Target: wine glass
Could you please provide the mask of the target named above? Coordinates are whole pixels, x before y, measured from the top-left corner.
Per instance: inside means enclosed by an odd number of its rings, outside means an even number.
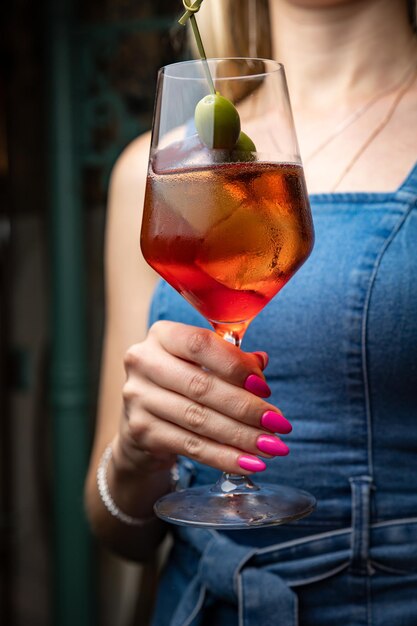
[[[311,253],[314,239],[313,225],[290,105],[283,65],[271,60],[243,58],[188,61],[165,66],[159,72],[141,237],[142,253],[149,264],[209,321],[216,333],[238,347],[250,322],[295,273]],[[271,484],[256,484],[247,476],[223,474],[214,486],[194,487],[165,495],[155,505],[155,512],[160,518],[176,524],[229,529],[256,527],[288,522],[308,515],[315,507],[315,498],[306,492],[289,487]],[[220,113],[211,110],[221,94]],[[233,102],[238,115],[228,110],[229,101]],[[201,112],[201,101],[209,107]],[[239,128],[231,128],[236,121]]]

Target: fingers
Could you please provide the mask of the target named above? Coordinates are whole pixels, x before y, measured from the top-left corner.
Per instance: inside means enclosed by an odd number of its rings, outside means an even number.
[[[130,385],[125,385],[125,393],[129,394],[130,387],[133,393],[137,392],[139,388],[143,391],[150,382],[153,386],[152,391],[147,393],[153,402],[158,401],[158,407],[150,406],[151,411],[163,414],[163,407],[160,399],[162,390],[171,391],[190,402],[207,408],[238,421],[259,428],[265,428],[270,430],[270,425],[274,424],[274,432],[290,432],[284,425],[288,423],[275,407],[263,399],[216,376],[212,372],[203,370],[192,363],[187,362],[170,355],[157,346],[151,348],[153,354],[148,354],[149,347],[142,346],[135,356],[135,362],[134,371],[130,371]],[[276,416],[275,423],[272,417]]]
[[[230,446],[239,450],[268,457],[272,455],[282,455],[288,453],[288,448],[277,437],[265,434],[259,423],[255,427],[237,421],[204,405],[191,401],[187,398],[170,391],[158,389],[152,385],[141,395],[141,409],[165,422],[169,422],[179,426],[188,433],[193,433],[207,439]],[[163,423],[160,428],[164,428]]]
[[[258,359],[261,369],[263,370],[267,367],[269,360],[268,354],[266,352],[262,351],[257,351],[252,353]]]
[[[245,471],[250,472],[265,470],[265,464],[256,457],[286,456],[289,451],[287,446],[274,435],[265,433],[259,419],[255,426],[246,424],[170,390],[156,386],[148,380],[141,379],[126,384],[124,391],[130,438],[134,440],[137,448],[151,455],[160,458],[168,454],[181,454],[215,468],[230,472]]]
[[[163,321],[155,323],[150,330],[150,337],[155,336],[162,347],[171,354],[208,370],[225,380],[240,387],[244,386],[246,380],[249,375],[255,375],[264,380],[259,355],[263,353],[254,354],[246,353],[218,336],[212,330],[194,327],[188,325]]]
[[[227,472],[251,472],[265,470],[265,465],[259,457],[283,456],[289,453],[288,448],[273,432],[289,433],[292,428],[279,410],[264,399],[269,393],[262,371],[268,361],[265,353],[245,353],[218,337],[211,331],[169,322],[159,322],[153,326],[145,341],[129,349],[125,359],[127,380],[123,390],[127,418],[125,428],[138,449],[154,457],[163,458],[167,455],[180,454]]]
[[[172,454],[174,450],[176,454],[183,455],[195,461],[212,467],[219,470],[231,473],[249,474],[255,471],[262,471],[266,467],[265,463],[253,455],[245,453],[233,446],[217,442],[187,430],[171,422],[166,422],[162,424],[160,419],[147,413],[141,428],[136,430],[134,436],[138,447],[151,455],[165,455]]]

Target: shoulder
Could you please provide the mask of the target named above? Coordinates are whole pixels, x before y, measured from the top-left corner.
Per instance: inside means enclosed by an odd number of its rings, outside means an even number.
[[[115,267],[120,268],[123,263],[127,264],[131,263],[133,268],[138,266],[138,235],[140,231],[146,184],[150,143],[150,133],[146,133],[131,142],[123,151],[117,160],[112,171],[109,188],[106,231],[106,256],[108,269]],[[122,249],[124,254],[120,255]]]
[[[125,148],[118,158],[113,168],[110,184],[111,188],[121,185],[137,185],[143,183],[146,177],[147,167],[149,156],[151,133],[147,132],[134,140]]]
[[[107,236],[111,237],[117,233],[127,235],[134,229],[139,227],[142,213],[146,184],[150,144],[150,133],[146,133],[134,140],[126,147],[118,158],[113,168],[110,180],[108,199],[107,224]]]
[[[107,310],[112,313],[111,318],[122,320],[123,333],[127,337],[122,341],[125,347],[134,342],[142,319],[143,329],[145,325],[147,303],[156,281],[156,275],[143,258],[139,251],[139,236],[141,225],[147,174],[150,144],[150,133],[146,133],[133,141],[124,149],[114,165],[110,182],[106,228],[105,259],[107,294]],[[141,284],[141,290],[137,289],[137,284]]]

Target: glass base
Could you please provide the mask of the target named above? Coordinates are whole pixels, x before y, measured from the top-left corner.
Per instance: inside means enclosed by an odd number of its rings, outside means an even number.
[[[224,529],[242,529],[255,528],[283,524],[300,519],[308,515],[316,508],[316,498],[307,492],[290,487],[270,484],[256,485],[247,477],[226,474],[221,477],[216,485],[191,488],[168,494],[157,501],[154,506],[155,514],[163,520],[177,525]]]

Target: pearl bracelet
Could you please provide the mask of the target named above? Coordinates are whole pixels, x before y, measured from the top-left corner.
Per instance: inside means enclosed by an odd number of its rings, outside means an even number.
[[[112,457],[112,448],[109,444],[104,451],[99,464],[97,472],[97,487],[102,501],[107,510],[113,517],[126,524],[132,526],[142,526],[156,520],[156,516],[141,519],[133,517],[121,511],[115,503],[110,493],[107,480],[107,471],[108,465]]]

